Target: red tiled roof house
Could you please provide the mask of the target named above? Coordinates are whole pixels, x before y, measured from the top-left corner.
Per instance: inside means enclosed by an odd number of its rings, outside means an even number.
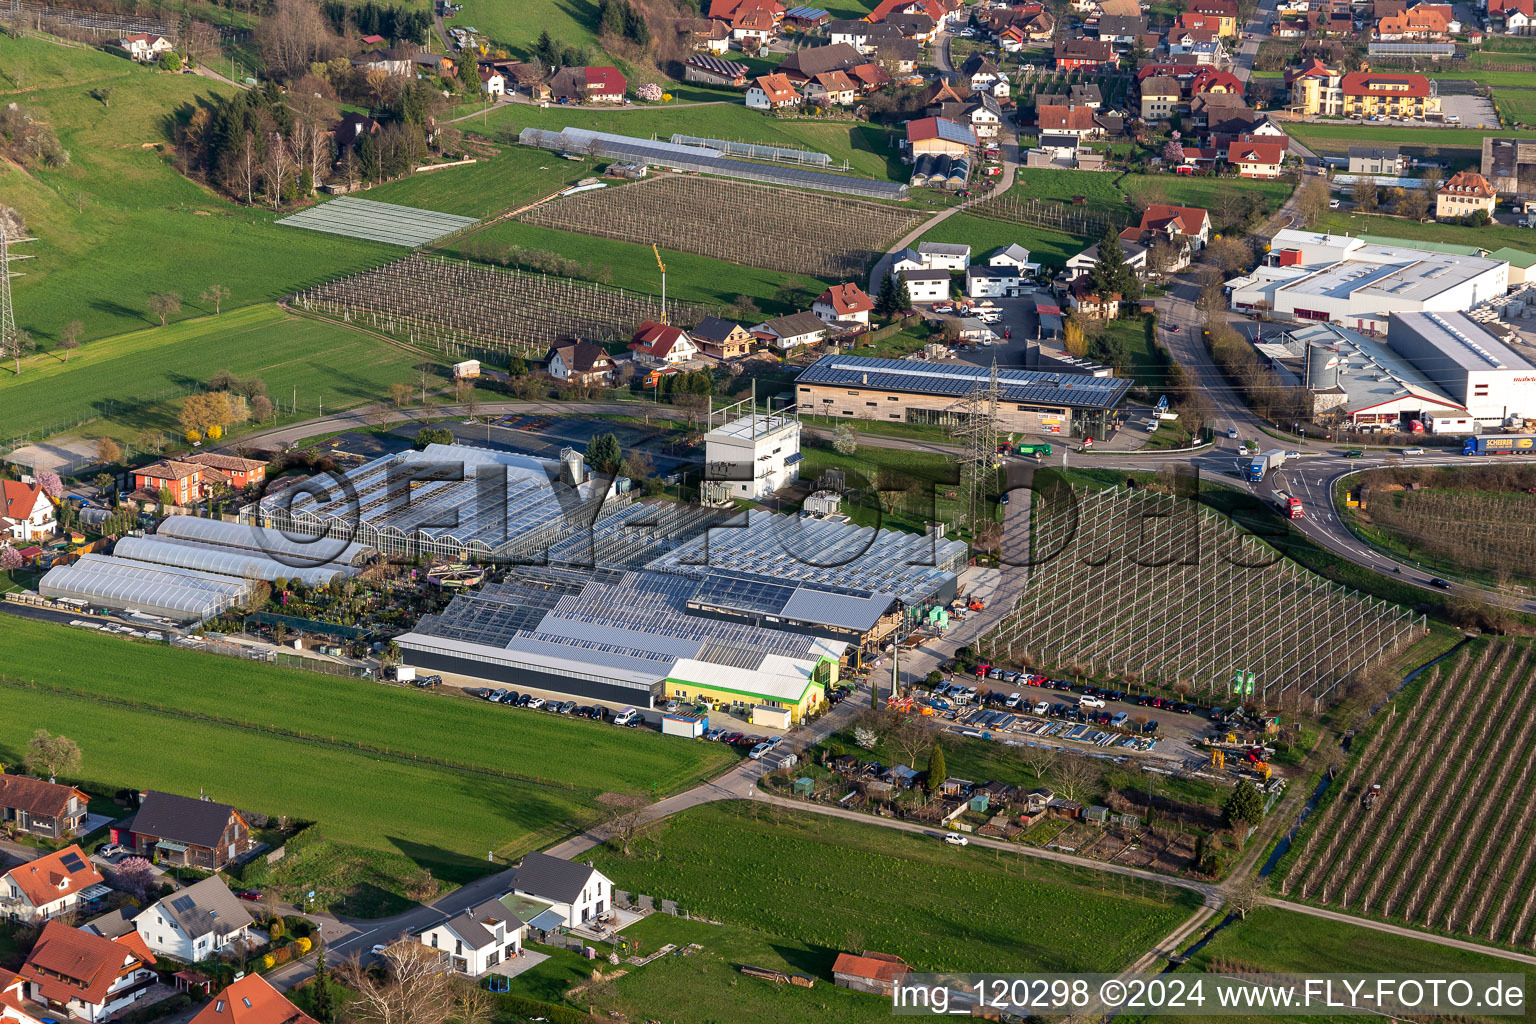
[[[156,982],[157,975],[149,968],[156,962],[136,931],[113,940],[50,920],[18,973],[27,984],[27,997],[57,1015],[81,1019],[95,1024],[136,1001]]]

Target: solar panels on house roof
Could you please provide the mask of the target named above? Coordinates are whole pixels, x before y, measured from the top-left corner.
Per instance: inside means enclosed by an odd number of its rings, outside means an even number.
[[[829,355],[821,358],[801,372],[796,383],[853,386],[959,398],[988,385],[991,369],[967,364],[939,365],[911,361]],[[1130,380],[1108,377],[1011,369],[997,371],[1003,401],[1059,405],[1075,408],[1108,409],[1118,405],[1132,385]]]

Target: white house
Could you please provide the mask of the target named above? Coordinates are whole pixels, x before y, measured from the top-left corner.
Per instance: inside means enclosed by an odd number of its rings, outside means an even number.
[[[499,901],[489,900],[419,933],[419,939],[424,945],[440,951],[453,970],[476,979],[500,962],[512,960],[520,955],[528,926]]]
[[[35,541],[53,536],[57,527],[54,501],[36,484],[27,484],[11,480],[2,480],[0,484],[0,539],[7,538],[20,541]]]
[[[899,277],[906,286],[908,295],[912,303],[935,302],[947,301],[950,297],[951,287],[951,274],[944,270],[916,270],[903,272]]]
[[[1030,250],[1015,243],[999,249],[990,254],[988,258],[988,265],[992,267],[1012,267],[1025,272],[1032,272],[1039,269],[1039,264],[1030,262]]]
[[[960,244],[929,242],[919,243],[917,251],[923,261],[923,268],[930,270],[964,270],[969,265],[971,249],[968,244]]]
[[[27,997],[54,1012],[49,1016],[82,1020],[96,1024],[142,997],[157,977],[151,968],[156,960],[135,931],[116,939],[110,939],[54,921],[48,922],[18,973],[27,984]]]
[[[512,883],[514,892],[549,903],[554,910],[564,915],[566,925],[573,927],[602,916],[612,908],[612,881],[588,863],[573,862],[541,853],[528,853],[515,872]]]
[[[801,424],[796,417],[768,414],[754,414],[740,417],[714,428],[704,435],[705,465],[711,467],[725,467],[724,477],[729,483],[734,497],[756,501],[797,480],[801,449]]]
[[[63,849],[17,866],[0,876],[0,915],[9,920],[32,924],[51,919],[74,909],[82,900],[82,894],[104,884],[102,876],[90,862],[78,845],[71,844]]]
[[[162,899],[148,907],[134,919],[134,928],[151,951],[190,964],[216,956],[246,940],[254,920],[244,905],[227,886],[220,876],[214,875]]]
[[[899,275],[908,271],[922,270],[929,269],[922,255],[913,249],[907,248],[893,258],[891,272]]]
[[[744,100],[746,107],[754,109],[770,110],[798,105],[803,98],[785,74],[781,72],[758,77],[746,90]]]
[[[173,51],[174,47],[170,41],[163,36],[142,34],[134,34],[120,38],[119,45],[133,60],[144,62],[152,62],[158,60],[162,54]]]
[[[868,324],[870,315],[874,308],[874,302],[856,283],[848,282],[827,288],[812,304],[812,313],[827,324],[841,321]]]
[[[696,356],[698,350],[687,332],[675,326],[646,321],[642,323],[628,347],[637,365],[653,368],[662,368],[686,362]]]
[[[489,96],[500,97],[505,96],[507,91],[505,74],[493,67],[482,65],[479,69],[479,76],[482,83],[482,91]]]
[[[787,350],[801,346],[819,343],[826,337],[827,325],[812,312],[798,312],[761,323],[752,329],[752,334],[761,340],[781,350]]]
[[[983,266],[968,267],[966,274],[966,295],[972,298],[1018,297],[1029,284],[1021,270],[1015,267]]]
[[[586,385],[597,383],[606,383],[615,371],[615,364],[602,347],[588,340],[552,346],[546,357],[548,374],[556,380]]]

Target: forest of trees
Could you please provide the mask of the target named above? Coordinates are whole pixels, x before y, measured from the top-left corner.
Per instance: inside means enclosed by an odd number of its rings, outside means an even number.
[[[412,9],[391,5],[380,5],[370,0],[360,5],[350,5],[339,0],[325,0],[321,10],[335,33],[344,34],[354,30],[359,36],[378,35],[393,41],[408,40],[423,44],[429,40],[433,22],[430,13],[424,9]]]

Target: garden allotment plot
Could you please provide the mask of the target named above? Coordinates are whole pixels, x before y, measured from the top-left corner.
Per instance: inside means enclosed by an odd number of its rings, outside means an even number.
[[[277,224],[410,247],[422,245],[475,224],[473,218],[343,196],[279,220]]]

